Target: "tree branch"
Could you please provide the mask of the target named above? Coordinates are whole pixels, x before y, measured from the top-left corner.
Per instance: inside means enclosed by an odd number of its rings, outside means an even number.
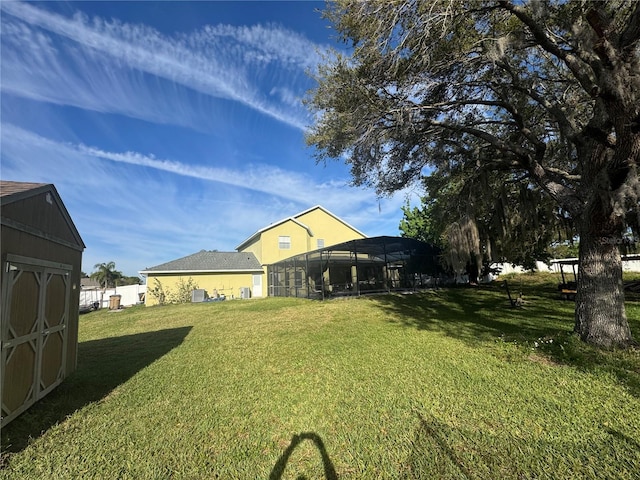
[[[559,47],[554,41],[549,38],[543,29],[526,11],[523,7],[514,4],[507,0],[499,0],[498,3],[501,7],[515,15],[520,21],[526,25],[540,46],[545,50],[562,60],[573,74],[585,91],[591,94],[597,86],[594,80],[577,57],[572,53]]]
[[[449,130],[467,133],[486,142],[499,151],[512,154],[516,156],[518,164],[525,170],[529,172],[533,180],[542,188],[563,208],[575,215],[579,215],[583,208],[581,203],[577,197],[575,190],[554,180],[552,176],[557,175],[567,179],[572,178],[569,174],[560,170],[547,167],[543,167],[541,163],[537,161],[530,151],[518,145],[508,143],[482,130],[459,125],[454,125],[437,122],[433,122],[433,124]],[[579,179],[574,177],[573,180]]]
[[[640,39],[640,2],[637,2],[635,8],[627,25],[627,27],[620,36],[619,45],[620,50],[627,51],[632,54],[633,48],[638,42]]]
[[[569,139],[575,139],[578,133],[578,127],[568,117],[562,109],[559,104],[550,102],[547,98],[540,95],[533,89],[525,88],[514,83],[513,88],[527,95],[534,100],[546,110],[550,113],[553,119],[556,120],[562,134]]]

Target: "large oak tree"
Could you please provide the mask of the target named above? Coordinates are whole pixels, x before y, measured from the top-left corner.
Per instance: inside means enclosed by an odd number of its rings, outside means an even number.
[[[533,185],[572,219],[580,236],[580,257],[575,329],[583,340],[605,347],[625,347],[634,343],[625,313],[619,240],[628,227],[639,225],[640,103],[640,3],[633,0],[589,1],[518,1],[496,0],[474,1],[438,0],[340,0],[328,3],[325,13],[349,47],[349,54],[336,53],[317,70],[318,86],[307,101],[318,117],[306,140],[316,147],[319,159],[347,158],[355,184],[375,186],[380,194],[390,193],[431,172],[442,173],[462,166],[473,175],[498,171],[505,181]]]

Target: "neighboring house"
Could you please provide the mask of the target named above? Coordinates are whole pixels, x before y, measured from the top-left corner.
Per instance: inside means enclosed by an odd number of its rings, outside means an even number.
[[[144,303],[149,306],[161,303],[160,296],[164,296],[165,301],[170,301],[171,296],[176,294],[188,284],[193,289],[204,289],[209,297],[224,296],[228,298],[240,297],[245,288],[249,288],[252,283],[254,275],[263,276],[263,269],[253,253],[241,252],[223,252],[203,250],[194,254],[147,269],[139,272],[147,278],[147,291]]]
[[[1,230],[0,241],[2,265],[0,276],[2,288],[1,328],[0,349],[1,356],[0,369],[1,426],[5,425],[51,391],[76,368],[79,315],[80,274],[84,244],[54,185],[48,184],[0,181]]]
[[[318,205],[297,214],[274,223],[259,230],[235,248],[239,251],[253,253],[263,267],[276,263],[287,258],[351,240],[366,238],[366,235],[347,223],[324,208]],[[253,296],[267,296],[266,267],[260,277],[254,277],[251,285]]]
[[[173,292],[190,279],[200,289],[204,289],[210,297],[216,293],[231,298],[238,298],[246,296],[247,289],[252,297],[260,297],[267,296],[266,266],[293,256],[351,240],[367,238],[364,234],[319,205],[283,219],[258,230],[236,248],[237,252],[202,251],[170,262],[143,270],[139,273],[147,277],[146,305],[153,305],[159,302],[154,292],[161,288],[165,294]]]
[[[97,289],[101,288],[101,287],[100,283],[96,280],[89,277],[84,277],[80,279],[82,291],[83,290],[88,290]]]

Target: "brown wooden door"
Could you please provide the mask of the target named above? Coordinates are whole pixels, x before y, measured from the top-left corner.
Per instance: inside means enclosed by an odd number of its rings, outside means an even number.
[[[1,341],[1,374],[2,425],[6,424],[58,385],[65,376],[65,364],[67,345],[66,329],[68,322],[70,284],[69,279],[71,266],[9,255],[4,270]]]
[[[44,310],[42,329],[42,343],[39,377],[39,398],[44,396],[64,379],[65,371],[67,345],[66,342],[67,336],[69,289],[69,272],[50,269],[46,269],[44,274],[46,285],[45,295],[43,300]]]

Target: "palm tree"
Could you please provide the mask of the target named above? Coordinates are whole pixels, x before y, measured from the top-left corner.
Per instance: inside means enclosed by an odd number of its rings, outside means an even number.
[[[99,263],[93,266],[97,270],[91,274],[89,278],[96,280],[101,286],[104,289],[111,287],[115,287],[118,280],[124,275],[119,271],[115,270],[115,262],[111,261],[107,263]]]

